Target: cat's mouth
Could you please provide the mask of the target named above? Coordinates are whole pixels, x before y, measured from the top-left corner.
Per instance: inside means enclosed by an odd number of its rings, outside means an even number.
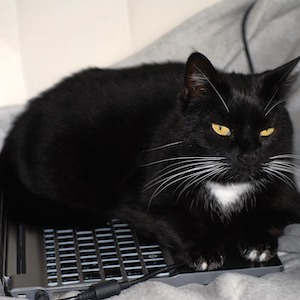
[[[293,155],[289,154],[281,154],[270,157],[263,162],[254,161],[246,162],[234,162],[230,164],[223,176],[219,182],[237,183],[258,182],[273,182],[274,180],[278,180],[286,184],[290,185],[294,185],[293,179],[293,175],[297,174],[298,164],[292,161],[299,158]]]
[[[258,181],[262,180],[266,176],[263,171],[262,167],[261,166],[256,168],[244,167],[235,167],[231,169],[230,168],[226,174],[224,174],[224,178],[222,180],[226,182],[239,183],[251,182]]]

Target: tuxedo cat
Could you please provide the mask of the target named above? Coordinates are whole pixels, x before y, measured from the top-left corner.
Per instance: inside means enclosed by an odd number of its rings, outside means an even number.
[[[138,231],[173,249],[179,259],[197,270],[209,270],[221,267],[228,256],[235,251],[247,260],[259,262],[267,261],[276,254],[277,238],[287,223],[300,221],[300,201],[293,177],[298,159],[292,152],[292,125],[285,105],[289,87],[294,79],[291,73],[298,62],[298,58],[278,68],[258,74],[247,75],[217,71],[207,58],[199,53],[193,53],[185,65],[180,63],[155,64],[117,70],[109,69],[88,69],[69,77],[31,101],[24,113],[17,118],[6,140],[1,156],[1,183],[8,211],[17,221],[55,226],[97,226],[113,216],[129,223]]]

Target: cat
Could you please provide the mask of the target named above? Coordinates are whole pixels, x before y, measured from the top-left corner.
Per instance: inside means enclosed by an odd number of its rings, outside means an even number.
[[[285,106],[289,89],[295,76],[292,72],[300,58],[294,60],[275,69],[256,74],[225,73],[216,69],[204,55],[194,52],[188,59],[186,64],[173,62],[145,65],[121,69],[87,69],[69,77],[30,101],[25,111],[15,121],[5,141],[0,160],[1,183],[8,211],[17,221],[55,226],[98,226],[113,217],[127,222],[143,235],[149,236],[172,249],[179,260],[200,271],[216,269],[222,267],[229,256],[235,253],[252,262],[265,262],[275,256],[277,248],[277,239],[285,225],[300,221],[300,201],[293,175],[299,158],[292,154],[292,124]]]

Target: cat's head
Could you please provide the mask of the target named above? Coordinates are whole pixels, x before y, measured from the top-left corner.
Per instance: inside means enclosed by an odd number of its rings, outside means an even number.
[[[233,73],[229,74],[217,71],[206,57],[199,53],[193,53],[189,58],[186,65],[185,84],[182,95],[182,110],[184,123],[183,130],[183,144],[188,144],[196,156],[198,152],[203,156],[215,158],[215,164],[219,162],[218,158],[223,157],[221,168],[208,179],[215,181],[240,183],[258,180],[262,178],[272,178],[281,177],[283,181],[288,170],[283,163],[290,161],[292,149],[292,124],[285,106],[288,89],[294,77],[291,73],[298,62],[298,58],[278,68],[258,74],[245,75]]]
[[[285,105],[289,88],[296,76],[292,73],[300,58],[294,60],[278,68],[261,73],[248,75],[232,73],[226,73],[216,70],[207,58],[199,53],[194,53],[189,58],[186,65],[184,85],[182,93],[179,99],[179,107],[172,124],[174,131],[170,130],[170,143],[157,148],[165,150],[159,151],[161,158],[148,166],[163,164],[147,185],[145,190],[149,190],[151,195],[149,205],[156,196],[163,193],[162,199],[168,199],[173,202],[175,196],[175,203],[188,207],[192,211],[197,212],[197,208],[205,207],[216,212],[223,219],[229,219],[232,214],[240,212],[254,197],[249,197],[252,193],[265,188],[270,184],[290,186],[294,185],[293,177],[294,167],[292,149],[292,140],[293,130],[291,121]]]

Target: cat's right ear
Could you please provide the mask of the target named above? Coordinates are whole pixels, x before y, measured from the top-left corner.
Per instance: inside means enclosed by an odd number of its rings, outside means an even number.
[[[195,98],[201,97],[201,95],[205,94],[208,89],[210,88],[212,83],[218,81],[218,75],[215,69],[209,60],[201,53],[196,52],[191,54],[187,61],[185,71],[184,86],[183,95],[184,99],[189,100]]]

